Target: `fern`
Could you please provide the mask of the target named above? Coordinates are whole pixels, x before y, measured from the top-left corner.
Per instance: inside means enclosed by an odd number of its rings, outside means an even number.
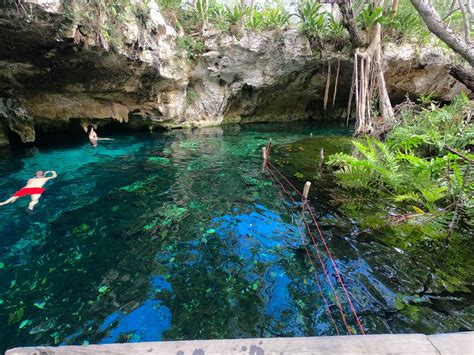
[[[414,114],[405,115],[404,120],[387,136],[386,143],[374,138],[368,138],[364,141],[357,140],[353,141],[354,151],[351,155],[339,153],[330,156],[328,164],[336,169],[335,175],[346,194],[356,193],[360,196],[366,196],[367,202],[378,200],[392,204],[388,208],[397,215],[404,215],[415,210],[417,218],[407,218],[412,226],[416,226],[425,234],[449,235],[450,224],[445,222],[453,218],[455,208],[459,216],[458,220],[469,221],[473,214],[474,184],[469,178],[470,169],[467,162],[444,148],[445,143],[469,155],[469,151],[465,148],[472,142],[474,134],[473,123],[467,123],[467,98],[462,94],[454,100],[452,104],[439,107],[429,100],[424,103],[425,107]],[[356,211],[351,206],[344,206],[348,211]]]

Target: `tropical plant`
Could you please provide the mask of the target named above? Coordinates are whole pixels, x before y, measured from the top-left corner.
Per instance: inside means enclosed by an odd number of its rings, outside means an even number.
[[[253,9],[250,14],[250,15],[245,23],[246,27],[252,30],[259,30],[263,28],[264,28],[264,17],[262,13],[256,9]]]
[[[298,8],[297,12],[297,16],[301,21],[301,28],[303,32],[310,36],[322,36],[326,30],[327,26],[326,18],[326,14],[321,12],[321,4],[317,2],[309,0],[304,0],[306,1],[301,2]]]
[[[364,30],[369,31],[378,23],[382,23],[384,20],[383,13],[383,9],[380,7],[375,7],[371,4],[367,4],[357,17],[357,21],[360,27]]]
[[[281,29],[288,24],[291,15],[288,13],[286,11],[282,5],[278,5],[274,7],[267,7],[262,10],[263,24],[266,29]]]
[[[376,200],[383,201],[389,206],[384,209],[396,216],[395,220],[423,226],[422,230],[431,237],[450,235],[457,221],[468,222],[472,216],[474,184],[470,178],[471,163],[474,157],[467,149],[474,141],[474,128],[470,122],[470,112],[468,108],[468,98],[464,95],[459,95],[452,104],[440,107],[432,103],[417,114],[401,115],[401,121],[386,138],[386,143],[374,138],[367,138],[365,142],[353,141],[354,149],[353,155],[340,153],[330,156],[329,165],[337,168],[336,175],[344,191],[349,195],[353,193],[372,202]],[[378,220],[381,226],[394,221],[392,217]],[[357,206],[347,206],[349,211]],[[359,201],[359,207],[365,205]]]
[[[345,28],[341,20],[336,20],[332,14],[327,14],[327,28],[326,26],[327,35],[328,39],[333,40],[336,44],[341,42],[344,36],[345,30]]]
[[[401,42],[407,39],[413,40],[414,39],[421,43],[425,43],[429,40],[430,36],[421,18],[408,0],[400,1],[396,14],[390,11],[388,16],[384,17],[384,25],[388,39],[394,42]]]
[[[241,4],[236,4],[232,7],[226,6],[226,11],[225,15],[226,21],[230,24],[237,24],[241,22],[246,14],[248,10],[247,8],[242,8]]]

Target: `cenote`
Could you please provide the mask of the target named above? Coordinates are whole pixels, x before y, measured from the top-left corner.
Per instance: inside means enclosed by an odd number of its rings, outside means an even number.
[[[380,236],[365,232],[331,203],[331,192],[337,188],[333,175],[323,169],[316,178],[318,150],[322,145],[327,153],[350,149],[351,130],[342,125],[329,125],[315,122],[240,125],[128,135],[120,134],[94,148],[85,140],[67,144],[53,143],[17,152],[1,151],[0,167],[2,199],[19,189],[35,170],[56,170],[60,176],[51,182],[34,212],[26,212],[28,197],[0,209],[0,351],[17,346],[127,342],[166,340],[336,335],[317,287],[314,270],[304,251],[307,246],[313,255],[301,218],[301,209],[288,199],[262,168],[261,147],[273,138],[272,158],[295,185],[302,187],[307,178],[313,181],[310,200],[337,265],[367,333],[436,333],[472,329],[474,323],[473,298],[468,287],[463,291],[440,291],[427,280],[441,267],[445,275],[459,275],[472,283],[472,255],[472,244],[463,244],[462,238],[454,238],[448,253],[427,247],[404,250],[388,243]],[[317,269],[320,283],[339,328],[344,329],[328,283],[321,271]],[[341,297],[348,323],[359,334],[347,300]],[[322,259],[339,292],[340,288],[327,254],[322,253]]]

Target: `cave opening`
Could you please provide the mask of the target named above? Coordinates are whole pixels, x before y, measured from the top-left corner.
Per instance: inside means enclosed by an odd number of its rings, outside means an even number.
[[[20,137],[16,132],[8,129],[7,132],[10,148],[15,151],[26,149],[33,147],[48,147],[55,148],[76,146],[88,142],[87,132],[84,129],[80,118],[74,118],[60,125],[56,124],[48,125],[43,123],[35,125],[35,142],[23,143]],[[111,137],[130,134],[132,132],[134,134],[147,133],[150,131],[148,122],[143,121],[137,123],[137,119],[130,119],[129,122],[121,122],[111,119],[97,119],[99,120],[90,119],[90,124],[96,126],[99,137]],[[164,130],[164,128],[154,127],[154,130]]]

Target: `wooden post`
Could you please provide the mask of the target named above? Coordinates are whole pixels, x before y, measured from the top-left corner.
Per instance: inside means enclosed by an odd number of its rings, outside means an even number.
[[[321,148],[320,153],[320,157],[319,168],[321,169],[324,163],[324,150],[325,149]]]
[[[306,202],[308,195],[311,184],[309,181],[307,181],[304,186],[303,192],[303,196]]]

